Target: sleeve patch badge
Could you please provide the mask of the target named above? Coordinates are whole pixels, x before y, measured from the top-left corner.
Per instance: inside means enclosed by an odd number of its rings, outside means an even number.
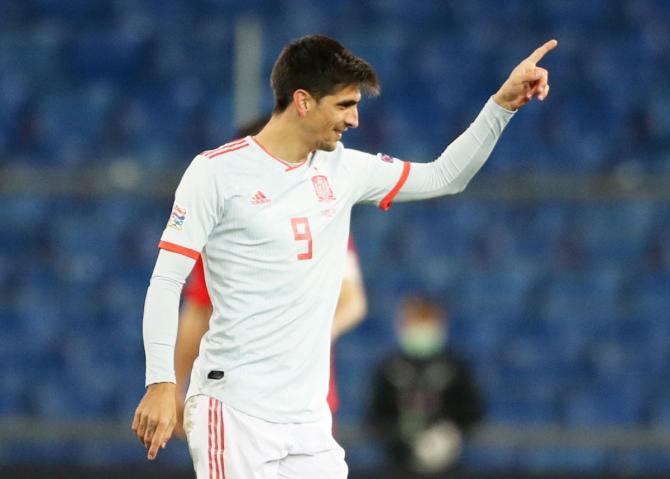
[[[186,219],[187,212],[186,209],[181,208],[175,204],[171,213],[167,226],[176,230],[180,231],[183,229],[183,225]]]

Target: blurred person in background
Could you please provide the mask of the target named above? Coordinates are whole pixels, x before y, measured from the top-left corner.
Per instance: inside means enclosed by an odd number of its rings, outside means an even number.
[[[186,171],[176,192],[173,209],[159,244],[160,249],[146,297],[143,324],[146,365],[146,391],[136,410],[130,427],[147,450],[147,458],[153,461],[172,435],[176,420],[176,395],[174,349],[178,326],[179,297],[184,283],[202,253],[214,311],[193,368],[183,421],[197,477],[226,476],[250,478],[287,477],[295,478],[318,477],[341,479],[349,474],[343,450],[332,436],[332,416],[326,404],[332,324],[343,274],[352,205],[372,202],[387,211],[392,202],[433,198],[462,191],[484,163],[516,110],[536,98],[543,101],[549,93],[548,72],[536,64],[557,45],[555,39],[543,44],[517,65],[496,93],[489,98],[473,123],[432,163],[413,163],[345,148],[340,141],[346,129],[358,127],[358,106],[364,92],[378,93],[381,87],[372,66],[332,39],[314,34],[289,43],[281,52],[270,77],[276,103],[271,120],[260,133],[198,154]]]
[[[461,455],[464,438],[482,418],[481,397],[466,363],[447,348],[448,333],[447,314],[437,303],[426,298],[417,296],[406,299],[401,305],[397,325],[398,347],[380,363],[375,373],[369,417],[373,430],[386,440],[388,459],[397,467],[419,474],[430,474],[443,472],[455,465]]]

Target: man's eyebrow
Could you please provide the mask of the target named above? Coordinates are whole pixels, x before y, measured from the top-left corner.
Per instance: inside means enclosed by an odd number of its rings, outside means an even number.
[[[359,102],[355,100],[343,100],[335,104],[338,106],[349,107],[357,104]]]

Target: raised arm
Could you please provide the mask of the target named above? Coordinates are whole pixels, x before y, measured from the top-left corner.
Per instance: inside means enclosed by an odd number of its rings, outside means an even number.
[[[392,201],[411,201],[436,197],[461,192],[487,160],[507,124],[519,108],[535,98],[543,101],[549,93],[548,70],[537,66],[540,59],[557,45],[557,40],[550,40],[540,47],[515,67],[501,87],[487,102],[472,124],[457,138],[452,142],[436,160],[430,163],[418,163],[402,162],[386,155],[378,156],[382,161],[377,161],[372,157],[362,154],[358,160],[367,160],[367,171],[362,180],[362,190],[358,202],[376,201],[382,209],[388,209]]]
[[[534,97],[542,101],[546,98],[549,92],[548,73],[546,69],[537,66],[537,62],[548,52],[557,46],[557,40],[550,40],[537,49],[516,67],[495,95],[491,97],[475,120],[468,129],[449,145],[438,159],[431,163],[412,163],[405,185],[398,192],[396,201],[410,201],[457,193],[462,191],[487,160],[507,124],[517,109],[531,101]]]

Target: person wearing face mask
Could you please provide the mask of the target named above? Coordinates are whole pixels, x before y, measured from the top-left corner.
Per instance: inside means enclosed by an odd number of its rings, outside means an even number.
[[[480,395],[466,364],[447,348],[447,314],[434,302],[424,297],[412,297],[403,301],[399,313],[397,328],[398,347],[378,365],[374,379],[370,415],[371,425],[377,434],[385,440],[389,459],[395,466],[419,474],[431,474],[446,471],[455,465],[461,453],[464,438],[481,419],[483,414]]]

